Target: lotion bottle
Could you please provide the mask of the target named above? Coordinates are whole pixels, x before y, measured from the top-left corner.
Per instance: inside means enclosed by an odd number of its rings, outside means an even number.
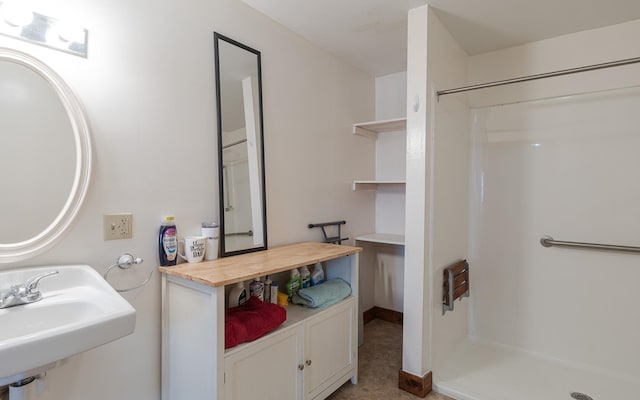
[[[175,224],[175,216],[165,216],[159,231],[159,258],[161,266],[172,266],[176,265],[178,248],[177,231]]]
[[[276,282],[272,282],[270,288],[270,302],[273,304],[278,304],[278,283]]]

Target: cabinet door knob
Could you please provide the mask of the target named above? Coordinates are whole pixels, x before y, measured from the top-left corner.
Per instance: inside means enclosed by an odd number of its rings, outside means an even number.
[[[310,366],[312,362],[311,360],[306,360],[305,364],[308,366]]]
[[[298,368],[300,371],[304,370],[304,364],[300,364],[299,363]]]

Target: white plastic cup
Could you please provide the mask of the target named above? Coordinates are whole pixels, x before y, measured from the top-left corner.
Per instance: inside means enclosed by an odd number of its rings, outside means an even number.
[[[206,237],[205,242],[205,260],[209,261],[217,259],[218,257],[219,226],[215,223],[202,223],[202,236]]]

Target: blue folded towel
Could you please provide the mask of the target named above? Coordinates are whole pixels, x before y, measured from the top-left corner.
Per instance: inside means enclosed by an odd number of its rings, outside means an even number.
[[[347,282],[340,278],[336,278],[315,286],[299,290],[298,294],[293,296],[292,301],[297,304],[312,308],[321,307],[326,307],[336,303],[347,297],[351,294],[351,286]]]

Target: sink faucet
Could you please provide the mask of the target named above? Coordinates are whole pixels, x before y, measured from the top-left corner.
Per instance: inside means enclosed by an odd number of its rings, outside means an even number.
[[[40,280],[46,277],[58,274],[60,272],[56,270],[40,274],[32,277],[24,284],[11,286],[7,291],[0,291],[0,309],[36,302],[42,299],[42,293],[37,288]]]

